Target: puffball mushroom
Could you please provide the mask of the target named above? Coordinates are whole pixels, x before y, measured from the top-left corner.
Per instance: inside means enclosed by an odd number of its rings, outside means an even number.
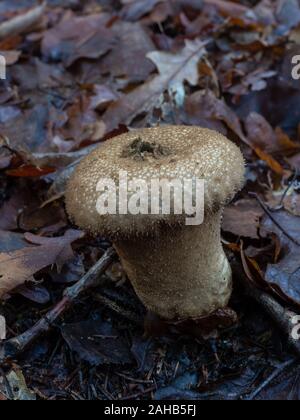
[[[81,228],[95,235],[105,236],[112,241],[127,274],[137,294],[148,310],[167,320],[181,320],[203,318],[227,306],[232,292],[232,272],[221,243],[221,220],[224,207],[243,186],[245,169],[243,156],[237,146],[218,132],[197,127],[173,126],[162,126],[133,131],[114,138],[95,150],[81,162],[69,182],[66,195],[66,207],[71,219]],[[186,214],[117,214],[100,214],[97,210],[97,201],[99,197],[99,179],[113,179],[117,184],[121,170],[127,173],[128,181],[137,179],[146,181],[149,187],[152,179],[178,179],[197,178],[205,180],[204,204],[205,208],[204,222],[200,225],[186,225]],[[129,201],[133,193],[129,191],[127,197]],[[120,194],[120,184],[116,194]]]

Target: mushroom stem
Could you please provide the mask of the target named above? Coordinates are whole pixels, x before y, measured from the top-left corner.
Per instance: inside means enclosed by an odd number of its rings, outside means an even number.
[[[216,310],[227,306],[232,292],[232,275],[230,266],[221,244],[221,236],[220,232],[222,211],[206,215],[204,223],[199,226],[162,227],[155,237],[125,240],[118,241],[114,244],[129,278],[137,294],[147,308],[166,320],[196,318],[211,314]]]

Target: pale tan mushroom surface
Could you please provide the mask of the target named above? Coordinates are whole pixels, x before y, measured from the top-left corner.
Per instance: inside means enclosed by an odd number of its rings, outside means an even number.
[[[106,236],[112,240],[136,292],[147,308],[165,319],[185,319],[206,316],[227,305],[232,291],[231,270],[221,244],[220,227],[223,208],[243,186],[245,169],[243,156],[236,145],[217,132],[196,127],[174,126],[164,126],[153,128],[133,131],[110,140],[94,151],[81,162],[69,182],[66,197],[67,210],[72,220],[81,228],[95,235]],[[205,215],[204,224],[197,226],[186,226],[186,215],[168,214],[148,215],[115,214],[100,215],[97,211],[97,202],[99,195],[97,188],[100,178],[110,178],[118,184],[120,171],[126,171],[129,180],[144,179],[149,185],[152,179],[178,179],[197,178],[205,180]]]

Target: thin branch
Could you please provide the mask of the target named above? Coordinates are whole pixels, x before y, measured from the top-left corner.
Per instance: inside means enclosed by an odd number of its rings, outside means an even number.
[[[19,336],[3,342],[2,346],[0,348],[0,361],[4,361],[9,358],[13,358],[22,352],[31,344],[43,334],[49,331],[59,317],[69,309],[73,305],[75,300],[84,292],[90,288],[95,287],[99,285],[99,277],[104,273],[114,260],[115,252],[113,248],[109,248],[102,257],[88,272],[80,281],[73,286],[66,289],[63,299],[57,303],[53,309],[52,309],[31,328]]]

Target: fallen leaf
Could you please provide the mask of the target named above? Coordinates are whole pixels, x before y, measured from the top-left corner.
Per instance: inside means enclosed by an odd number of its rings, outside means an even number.
[[[155,67],[152,61],[147,56],[147,54],[154,50],[155,46],[149,35],[147,30],[139,23],[130,23],[118,21],[110,28],[116,40],[115,45],[107,55],[100,60],[99,67],[99,71],[103,74],[109,74],[113,77],[123,77],[127,84],[145,81],[151,73],[155,71]]]
[[[32,285],[28,286],[22,285],[15,289],[15,293],[16,293],[35,303],[42,305],[44,305],[50,302],[51,301],[51,297],[49,292],[48,292],[46,288],[40,285]]]
[[[5,57],[6,63],[7,66],[11,66],[17,63],[18,62],[21,55],[21,51],[9,50],[11,51],[0,51],[0,55]]]
[[[184,101],[185,93],[184,82],[189,82],[193,87],[197,84],[199,75],[198,72],[198,63],[206,52],[204,43],[198,39],[194,41],[187,41],[183,50],[176,54],[155,51],[147,55],[156,65],[160,73],[151,80],[123,97],[118,101],[110,106],[104,115],[103,119],[107,127],[108,132],[118,127],[121,123],[129,125],[135,117],[143,113],[152,109],[160,96],[164,91],[169,90],[171,96],[176,96],[179,102]]]
[[[2,106],[0,109],[0,123],[3,124],[7,123],[11,120],[21,115],[21,114],[20,110],[16,107],[12,106]]]
[[[32,96],[39,89],[44,91],[51,88],[57,88],[62,85],[66,86],[72,83],[72,79],[71,74],[67,73],[63,65],[59,63],[46,63],[37,58],[31,58],[28,62],[15,64],[10,70],[11,75],[17,84],[28,91],[33,90]],[[56,124],[58,124],[59,120],[63,114],[58,112]]]
[[[248,116],[245,122],[245,126],[248,138],[252,145],[259,148],[267,153],[271,153],[277,150],[276,145],[276,135],[272,127],[265,118],[261,115],[255,112],[251,112]]]
[[[292,190],[291,193],[286,196],[283,203],[285,209],[291,213],[292,215],[300,217],[300,195],[299,193]]]
[[[279,29],[283,34],[288,32],[291,29],[297,26],[300,22],[300,6],[297,0],[281,0],[278,5],[276,16],[277,19],[280,24]]]
[[[280,240],[282,249],[281,254],[281,258],[277,264],[269,264],[265,275],[265,279],[269,284],[278,288],[288,301],[292,301],[300,306],[300,285],[299,281],[300,271],[300,246],[295,243],[286,236],[274,223],[270,218],[266,217],[261,224],[267,232],[275,233]],[[273,217],[280,225],[289,236],[300,243],[300,218],[292,215],[284,211],[273,212]]]
[[[258,233],[258,229],[260,224],[260,220],[264,213],[261,207],[256,200],[248,199],[242,199],[232,205],[226,207],[223,220],[222,227],[223,231],[229,232],[235,235],[249,238],[254,239],[259,239]]]
[[[122,0],[122,4],[124,5],[121,12],[121,17],[126,20],[131,21],[135,21],[153,10],[154,6],[160,2],[162,1],[160,0]]]
[[[287,160],[292,168],[298,171],[299,173],[300,171],[300,155],[299,153],[294,156],[287,159]]]
[[[191,373],[187,372],[181,376],[172,381],[168,386],[160,388],[156,391],[154,396],[155,400],[172,400],[176,395],[176,398],[185,399],[196,399],[196,392],[191,390],[192,387],[196,387],[198,382],[198,374],[195,372]]]
[[[248,12],[250,12],[250,9],[246,6],[232,1],[218,0],[205,0],[205,4],[212,5],[218,8],[223,15],[233,17],[243,17]]]
[[[82,17],[70,16],[64,19],[57,25],[44,33],[41,48],[44,56],[53,60],[58,61],[62,60],[66,66],[70,66],[77,60],[81,58],[86,58],[95,59],[100,57],[107,53],[113,46],[115,41],[113,34],[110,29],[105,26],[111,16],[104,14],[97,14]]]
[[[36,396],[27,386],[26,381],[23,374],[21,370],[17,369],[15,369],[10,372],[6,377],[14,396],[13,400],[27,401],[31,401],[36,400]]]
[[[218,131],[225,131],[222,128],[222,122],[239,137],[245,144],[249,145],[249,141],[243,133],[240,121],[237,116],[226,104],[224,100],[216,98],[216,97],[212,91],[197,91],[186,99],[185,108],[187,122],[216,129]]]
[[[126,342],[111,325],[98,319],[74,324],[70,324],[62,326],[62,334],[70,349],[78,354],[79,358],[88,362],[92,365],[100,365],[105,364],[122,365],[127,364],[132,362],[132,359],[129,348]]]
[[[12,18],[5,21],[0,24],[0,38],[1,40],[15,36],[23,33],[31,29],[34,29],[37,25],[42,19],[45,13],[47,4],[45,0],[38,5],[28,10],[23,11],[23,13],[19,13],[15,14]]]
[[[300,145],[292,141],[286,133],[282,129],[278,127],[274,130],[267,120],[261,115],[255,112],[251,112],[248,116],[245,122],[245,127],[247,134],[247,136],[252,145],[259,148],[269,154],[284,153],[290,153],[299,150]]]
[[[13,230],[18,229],[18,221],[19,213],[23,208],[26,202],[27,202],[26,197],[27,193],[30,198],[31,198],[29,194],[27,189],[21,190],[17,188],[11,192],[11,197],[7,200],[6,200],[0,208],[0,229],[5,230]]]
[[[132,340],[132,344],[131,351],[137,364],[139,372],[147,373],[155,361],[153,352],[154,348],[154,341],[151,339],[139,336],[135,336]]]
[[[293,368],[285,369],[285,371],[271,383],[259,393],[255,400],[266,401],[299,401],[300,397],[300,370],[296,366]]]
[[[24,151],[28,150],[35,151],[40,151],[42,144],[47,136],[46,132],[46,128],[49,116],[49,112],[48,105],[38,104],[31,109],[26,110],[14,118],[4,123],[0,124],[1,134],[5,136],[9,139],[11,148],[15,150],[20,150]]]
[[[7,169],[11,164],[12,158],[13,157],[8,155],[6,156],[0,156],[0,170]]]
[[[6,253],[18,250],[24,248],[27,244],[23,234],[8,231],[0,230],[0,252],[2,253]]]
[[[170,1],[160,0],[123,0],[122,2],[124,6],[121,12],[121,17],[129,21],[135,21],[139,19],[148,14],[150,14],[150,18],[149,20],[157,23],[164,21],[169,17],[179,16],[181,12],[185,12],[191,10],[198,13],[202,10],[203,4],[203,0],[174,0]]]
[[[119,95],[110,89],[108,86],[104,85],[94,85],[93,92],[93,96],[91,97],[90,108],[94,110],[102,111],[103,110],[109,105],[113,102],[117,101],[119,97]]]
[[[34,274],[47,267],[55,264],[59,267],[62,267],[64,263],[72,259],[73,255],[71,244],[83,236],[82,232],[74,230],[68,230],[63,237],[49,238],[40,237],[27,233],[25,237],[27,241],[39,246],[28,246],[18,250],[8,253],[0,253],[0,298],[12,290],[28,281],[32,280]]]

